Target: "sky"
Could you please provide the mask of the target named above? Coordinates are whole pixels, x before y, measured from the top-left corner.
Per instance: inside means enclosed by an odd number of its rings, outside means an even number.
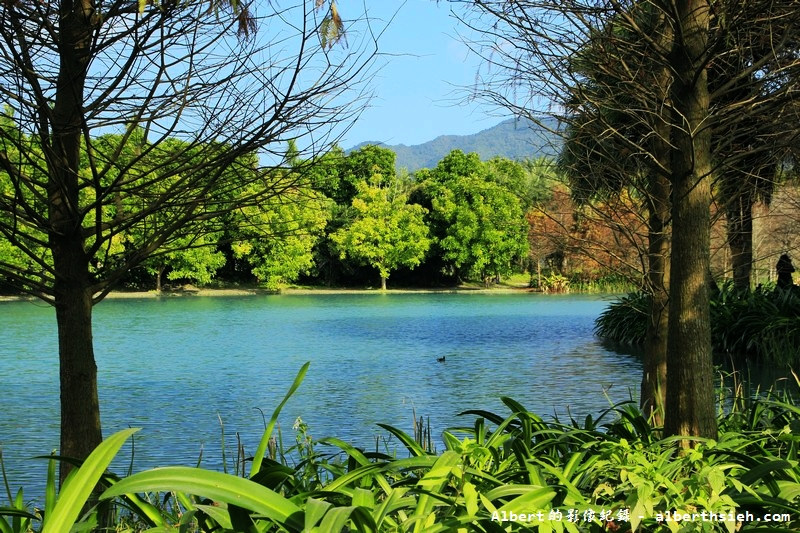
[[[412,145],[429,141],[440,135],[463,135],[472,134],[495,125],[507,117],[501,112],[484,104],[464,102],[465,91],[474,84],[480,64],[458,37],[458,21],[451,15],[449,2],[429,0],[375,0],[366,2],[369,17],[376,20],[374,27],[387,27],[378,42],[379,60],[377,73],[370,84],[375,96],[368,107],[339,144],[346,149],[365,141]],[[359,0],[339,0],[339,9],[347,19],[348,9],[363,12],[364,4]]]

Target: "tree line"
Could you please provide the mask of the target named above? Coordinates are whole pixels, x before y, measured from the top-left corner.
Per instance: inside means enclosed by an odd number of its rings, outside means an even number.
[[[483,163],[476,155],[453,151],[433,169],[422,169],[413,175],[395,170],[395,153],[388,149],[369,145],[347,155],[338,147],[312,160],[303,160],[291,141],[284,166],[260,169],[255,154],[240,156],[225,172],[230,174],[225,183],[239,179],[245,186],[208,190],[209,196],[238,206],[218,215],[207,205],[208,213],[176,228],[172,235],[120,279],[121,286],[161,290],[167,282],[208,284],[213,280],[252,281],[271,290],[295,281],[328,285],[380,283],[385,290],[389,275],[402,268],[406,284],[426,286],[476,280],[486,283],[525,269],[528,253],[528,208],[548,195],[553,166],[546,161],[516,162],[499,157]],[[93,141],[96,154],[112,146],[124,146],[108,163],[107,182],[124,172],[141,177],[130,185],[137,194],[118,193],[102,211],[100,223],[111,223],[135,209],[146,209],[147,201],[180,179],[171,175],[171,160],[176,153],[194,152],[200,166],[204,148],[192,147],[174,138],[151,148],[140,129],[127,136],[107,134]],[[138,248],[154,225],[169,223],[168,210],[158,218],[128,225],[91,257],[92,270],[118,266],[133,248]],[[36,270],[38,261],[53,261],[43,232],[33,233],[28,254],[21,254],[11,241],[0,237],[0,252],[20,270]],[[30,170],[42,160],[41,150],[31,141],[27,155]],[[0,172],[0,187],[10,197],[14,186],[7,173]],[[142,150],[151,152],[147,158],[136,157]],[[276,192],[264,197],[265,187]],[[31,283],[27,289],[35,291],[38,285]],[[16,127],[7,120],[6,128]],[[94,201],[89,195],[82,202]],[[84,149],[82,159],[90,156]]]

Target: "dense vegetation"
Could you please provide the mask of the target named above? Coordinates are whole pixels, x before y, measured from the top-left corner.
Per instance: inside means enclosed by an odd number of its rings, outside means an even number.
[[[510,398],[502,399],[509,412],[503,415],[476,409],[464,412],[471,424],[443,432],[444,451],[437,453],[423,431],[413,437],[391,426],[381,426],[396,438],[404,450],[360,450],[334,437],[312,442],[301,419],[295,425],[295,444],[285,449],[272,437],[280,407],[276,408],[255,454],[247,458],[240,449],[229,472],[221,473],[198,468],[164,467],[119,478],[103,472],[134,428],[108,437],[55,496],[55,460],[51,460],[45,509],[28,508],[21,490],[0,513],[0,531],[7,533],[34,531],[57,532],[94,527],[109,515],[111,531],[347,531],[572,531],[763,531],[780,532],[797,530],[800,499],[800,409],[790,396],[778,395],[750,398],[721,392],[728,411],[719,413],[719,440],[696,439],[696,448],[682,451],[675,438],[667,438],[631,404],[622,404],[582,421],[546,421]],[[98,480],[105,489],[98,505],[81,510]],[[295,390],[309,365],[305,366],[289,392]]]
[[[752,291],[738,291],[731,282],[712,294],[711,301],[712,342],[717,360],[747,360],[769,365],[796,366],[800,363],[800,353],[797,348],[800,344],[800,292],[796,289],[782,290],[772,286],[760,286]],[[596,321],[596,334],[603,339],[628,346],[642,347],[645,341],[650,301],[650,296],[642,291],[623,296],[607,308]]]
[[[385,281],[400,268],[404,283],[414,285],[450,284],[468,280],[487,282],[524,270],[528,255],[528,225],[525,214],[535,203],[547,198],[556,177],[551,165],[544,162],[516,162],[499,157],[483,163],[476,155],[453,150],[432,169],[423,169],[412,176],[396,173],[394,152],[370,145],[346,155],[338,148],[312,161],[301,160],[290,144],[286,167],[259,171],[254,156],[242,157],[226,172],[240,176],[248,186],[227,190],[210,189],[209,194],[241,206],[215,217],[211,205],[209,215],[177,228],[171,237],[150,252],[149,257],[120,280],[127,287],[161,290],[164,282],[208,284],[213,281],[256,282],[271,289],[299,280],[313,284],[373,285]],[[141,176],[135,194],[121,195],[103,213],[104,220],[113,221],[148,202],[152,189],[168,188],[175,179],[167,176],[175,152],[190,150],[189,146],[176,140],[149,147],[140,130],[126,141],[126,147],[109,165],[114,169]],[[106,266],[125,261],[130,251],[146,245],[153,225],[170,224],[169,212],[160,217],[127,226],[106,246],[94,251],[93,263]],[[29,270],[37,268],[36,261],[17,252],[17,247],[0,235],[0,251],[10,262]],[[43,231],[28,246],[41,260],[50,261]],[[124,143],[119,135],[107,135],[97,140],[98,149]],[[14,188],[6,173],[0,172],[0,187],[10,195]],[[29,154],[31,168],[41,164],[41,150]],[[152,153],[144,161],[136,158],[143,149]],[[264,187],[274,189],[273,194],[263,197]],[[88,205],[95,200],[88,196],[80,200]],[[202,148],[196,148],[196,159],[201,160]],[[109,180],[118,174],[112,171]]]

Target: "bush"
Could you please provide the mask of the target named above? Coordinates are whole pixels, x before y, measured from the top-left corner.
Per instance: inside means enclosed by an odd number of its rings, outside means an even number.
[[[627,294],[614,302],[598,317],[595,323],[595,334],[600,338],[627,346],[642,346],[645,340],[647,325],[647,321],[649,316],[650,296],[642,291]]]
[[[798,290],[784,291],[762,286],[751,292],[737,292],[731,284],[726,284],[711,299],[712,345],[717,356],[744,358],[764,363],[797,366],[800,362],[800,304]],[[645,339],[649,307],[649,296],[642,292],[635,292],[622,297],[610,305],[596,321],[595,332],[600,338],[630,346],[643,346]]]

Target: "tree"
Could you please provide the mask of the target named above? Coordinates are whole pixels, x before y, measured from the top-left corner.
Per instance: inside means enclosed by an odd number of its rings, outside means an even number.
[[[708,281],[709,271],[709,214],[712,178],[756,151],[779,150],[797,136],[796,122],[784,120],[793,108],[791,92],[796,89],[797,56],[787,52],[797,34],[800,15],[793,2],[752,2],[742,11],[740,2],[713,2],[697,0],[682,2],[655,0],[621,2],[573,0],[562,2],[529,0],[521,1],[474,2],[481,17],[471,23],[485,38],[474,47],[496,71],[480,86],[479,94],[541,124],[541,116],[554,116],[589,139],[599,132],[607,142],[583,144],[590,149],[588,161],[600,159],[599,169],[615,168],[628,186],[639,175],[624,171],[630,157],[644,158],[669,181],[671,203],[659,202],[651,213],[663,213],[668,204],[672,238],[669,273],[669,306],[667,326],[666,402],[665,431],[670,434],[716,437],[712,392]],[[750,57],[733,79],[752,79],[745,96],[725,101],[721,96],[735,84],[727,84],[710,94],[708,75],[711,65],[729,54]],[[772,142],[758,147],[745,146],[724,158],[714,158],[713,132],[733,138],[767,134]],[[770,128],[754,125],[750,117],[754,112],[772,118]],[[758,53],[754,41],[770,42],[770,53]],[[737,32],[753,39],[735,39],[737,50],[726,46]],[[609,107],[614,113],[582,113],[587,109],[601,110]],[[726,105],[711,106],[712,96]],[[575,67],[576,58],[588,62]],[[623,164],[614,166],[612,154]]]
[[[420,182],[422,201],[430,204],[429,225],[436,240],[436,248],[444,263],[444,267],[461,279],[479,279],[488,285],[491,279],[510,274],[516,259],[525,257],[527,253],[527,221],[518,197],[506,186],[516,179],[503,172],[503,166],[496,161],[489,166],[481,162],[476,153],[465,154],[459,150],[454,150],[444,158],[430,171],[418,173],[417,178]]]
[[[423,220],[425,210],[419,205],[407,203],[408,196],[394,186],[397,182],[386,185],[383,177],[377,173],[367,182],[363,181],[356,184],[357,193],[351,204],[356,216],[349,224],[332,234],[331,238],[338,248],[342,258],[349,256],[378,269],[382,290],[386,290],[388,278],[391,272],[401,266],[412,267],[419,265],[430,245],[428,229]]]
[[[314,270],[313,274],[328,284],[340,282],[362,284],[366,277],[372,276],[368,269],[361,269],[362,262],[341,257],[340,251],[330,236],[351,222],[354,217],[352,202],[358,193],[357,184],[369,181],[376,175],[381,175],[383,185],[401,186],[395,171],[396,154],[390,149],[374,145],[365,145],[347,154],[337,147],[321,157],[315,173],[314,188],[335,202],[323,236],[317,243],[314,249]]]
[[[144,264],[145,268],[152,274],[156,276],[156,291],[162,291],[164,273],[169,280],[191,280],[201,284],[207,284],[211,282],[217,270],[224,266],[226,259],[223,253],[218,250],[217,245],[221,234],[212,234],[200,233],[195,237],[185,237],[174,241],[175,250],[166,252],[155,252]]]
[[[320,239],[331,213],[332,201],[308,186],[285,191],[279,198],[271,199],[257,206],[247,206],[235,211],[230,224],[234,234],[232,248],[235,257],[247,260],[254,275],[270,289],[277,289],[281,284],[295,281],[300,275],[309,271],[314,265],[313,248]]]
[[[246,195],[239,194],[251,183],[263,179],[264,173],[237,172],[237,167],[261,160],[279,166],[283,154],[276,148],[297,137],[307,150],[319,150],[333,138],[337,124],[353,119],[365,95],[357,90],[375,51],[368,36],[361,40],[354,25],[347,48],[332,47],[345,28],[332,2],[298,0],[294,6],[256,5],[239,2],[131,2],[127,0],[38,2],[23,0],[0,6],[0,93],[8,106],[2,116],[0,166],[6,182],[0,202],[0,234],[30,265],[0,259],[0,274],[19,290],[38,296],[55,307],[58,330],[61,390],[61,455],[82,459],[102,441],[92,338],[92,306],[102,300],[118,280],[157,251],[179,246],[182,228],[195,221],[211,221],[233,209],[262,202],[292,189],[305,173],[297,172],[290,178],[279,172]],[[109,132],[118,136],[99,143],[98,137]],[[70,467],[62,462],[62,480]],[[119,246],[121,237],[136,234]]]
[[[579,78],[572,82],[564,143],[559,162],[569,179],[575,199],[603,224],[623,230],[627,243],[644,259],[639,279],[632,279],[649,294],[649,315],[645,340],[640,405],[656,424],[662,424],[666,399],[670,240],[669,229],[671,201],[669,136],[670,108],[655,102],[669,102],[670,70],[657,61],[671,42],[671,29],[664,14],[645,5],[636,15],[637,26],[653,37],[644,41],[617,16],[601,22],[606,25],[589,32],[591,36],[570,60],[570,65]],[[595,206],[620,205],[619,199],[628,197],[638,200],[641,213],[635,225],[625,224],[626,202],[621,202],[624,209],[603,209]],[[632,69],[638,72],[641,91],[626,91]],[[608,64],[609,56],[618,59]]]

